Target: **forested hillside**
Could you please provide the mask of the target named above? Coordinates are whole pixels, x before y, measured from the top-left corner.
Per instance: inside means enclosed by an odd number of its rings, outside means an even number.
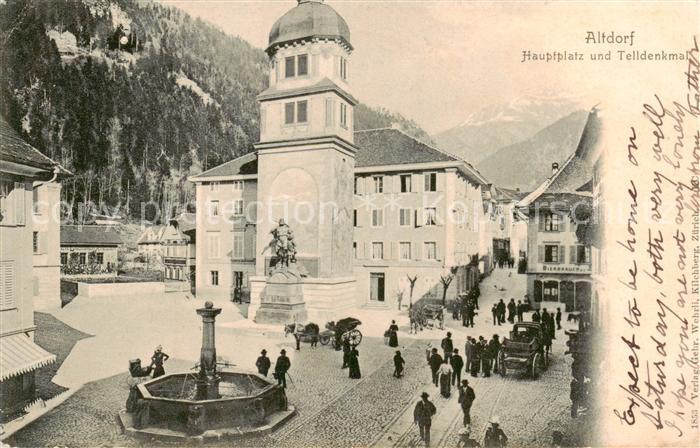
[[[140,216],[142,203],[156,203],[167,216],[194,200],[193,188],[186,178],[250,151],[259,134],[259,113],[255,96],[267,86],[267,59],[264,52],[174,8],[149,1],[125,0],[7,0],[0,8],[0,113],[36,147],[74,173],[75,177],[64,182],[63,192],[75,215],[80,203],[104,203],[134,217]],[[428,136],[416,124],[388,111],[371,109],[361,105],[356,110],[356,129],[390,126],[396,122],[404,130],[426,140]]]

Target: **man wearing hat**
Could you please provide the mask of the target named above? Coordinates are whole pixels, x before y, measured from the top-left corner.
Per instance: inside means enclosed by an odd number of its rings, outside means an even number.
[[[264,348],[261,352],[261,356],[257,357],[256,366],[258,370],[259,374],[264,375],[262,376],[267,376],[269,370],[271,365],[271,361],[266,355],[266,351]]]
[[[458,401],[463,411],[463,426],[471,425],[470,413],[470,409],[475,399],[475,394],[473,388],[470,387],[467,379],[463,379],[461,383],[459,390],[459,397]]]
[[[493,416],[489,421],[491,425],[486,431],[484,439],[484,447],[494,447],[501,448],[506,446],[508,439],[504,432],[499,426],[499,420],[498,416]]]
[[[275,366],[275,377],[278,381],[278,385],[283,386],[286,390],[286,378],[287,372],[291,366],[291,363],[289,359],[286,355],[286,350],[282,349],[280,355],[277,359]]]
[[[436,409],[433,403],[428,400],[429,394],[424,391],[421,396],[421,400],[416,405],[414,409],[414,423],[418,424],[421,439],[425,442],[426,448],[430,443],[430,431],[432,416],[436,414]]]

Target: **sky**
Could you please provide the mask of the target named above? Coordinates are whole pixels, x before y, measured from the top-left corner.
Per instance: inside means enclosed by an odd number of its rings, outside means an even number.
[[[672,63],[612,61],[593,63],[589,61],[551,62],[521,62],[523,50],[542,52],[552,51],[591,52],[613,50],[682,51],[690,42],[689,37],[698,27],[697,4],[693,2],[659,3],[647,2],[514,2],[452,1],[326,0],[348,23],[354,48],[350,69],[352,93],[365,104],[384,107],[414,120],[431,134],[459,125],[472,113],[486,106],[505,103],[517,97],[529,94],[563,95],[577,97],[585,108],[607,99],[605,93],[630,87],[628,80],[631,76],[640,84],[667,71]],[[266,48],[269,31],[275,21],[288,10],[296,6],[296,0],[160,0],[217,26],[229,34],[239,36],[259,48]],[[622,35],[635,31],[634,45],[585,43],[588,31],[615,32]]]

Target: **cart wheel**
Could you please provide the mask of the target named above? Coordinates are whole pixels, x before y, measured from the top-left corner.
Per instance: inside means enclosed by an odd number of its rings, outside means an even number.
[[[535,381],[539,378],[540,370],[540,365],[542,361],[541,356],[539,353],[534,356],[532,363],[532,377]]]
[[[324,335],[325,336],[320,336],[319,341],[324,346],[329,344],[330,340],[330,336]]]
[[[507,373],[507,369],[505,363],[505,355],[502,349],[498,354],[499,372],[502,377],[505,377]]]
[[[343,333],[341,337],[343,341],[348,340],[349,342],[352,346],[356,346],[360,344],[362,339],[362,335],[360,331],[356,329],[354,329]]]

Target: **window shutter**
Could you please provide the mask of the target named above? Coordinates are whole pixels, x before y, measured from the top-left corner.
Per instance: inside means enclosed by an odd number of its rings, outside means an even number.
[[[4,261],[0,263],[0,310],[15,308],[14,262],[12,261]]]
[[[566,229],[568,218],[566,215],[559,215],[559,230],[560,232],[564,232],[567,230]]]
[[[545,258],[545,247],[541,245],[539,245],[538,248],[538,261],[539,263],[543,263]]]
[[[24,184],[20,182],[15,182],[14,187],[15,187],[13,195],[15,199],[15,218],[14,223],[17,225],[25,225],[25,195]]]
[[[576,246],[571,246],[569,247],[570,253],[569,255],[570,259],[570,264],[575,264],[576,262],[576,255],[577,249],[576,251]]]
[[[538,213],[537,216],[538,224],[538,228],[540,232],[543,232],[545,230],[544,223],[545,219],[544,218],[544,214],[542,213]]]
[[[558,264],[564,264],[566,259],[566,246],[560,244],[559,249]]]
[[[414,253],[412,254],[415,260],[421,260],[422,258],[422,244],[421,242],[417,242],[412,245],[412,249]]]
[[[430,191],[430,176],[426,174],[423,175],[424,181],[424,190],[422,191],[426,192]]]
[[[336,56],[338,55],[334,56],[334,75],[335,77],[339,77],[340,65],[340,56]]]
[[[282,65],[279,59],[275,62],[275,67],[276,81],[279,81],[281,78],[281,67]]]

